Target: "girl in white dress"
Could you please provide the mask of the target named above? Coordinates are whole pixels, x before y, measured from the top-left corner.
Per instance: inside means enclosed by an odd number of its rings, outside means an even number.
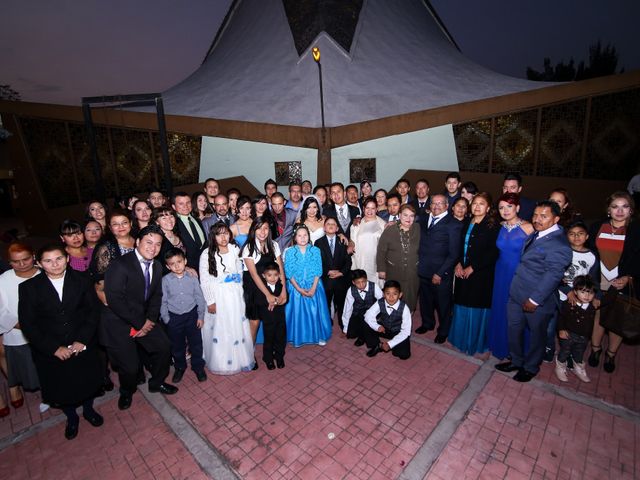
[[[208,248],[204,250],[200,258],[199,270],[202,289],[208,306],[202,330],[203,350],[207,368],[215,374],[229,375],[252,370],[254,366],[254,351],[249,322],[245,316],[245,305],[243,297],[242,274],[243,268],[238,246],[233,242],[231,230],[221,221],[212,226]]]
[[[380,284],[378,277],[376,262],[376,257],[378,242],[380,237],[386,226],[386,222],[377,215],[377,202],[373,197],[369,197],[363,201],[363,210],[364,216],[358,225],[352,225],[350,229],[350,245],[355,249],[352,258],[352,270],[361,269],[366,272],[369,281]]]
[[[312,196],[308,196],[304,202],[300,215],[300,223],[303,223],[309,231],[311,244],[313,244],[320,238],[325,235],[324,230],[324,218],[321,214],[321,208],[317,199]]]

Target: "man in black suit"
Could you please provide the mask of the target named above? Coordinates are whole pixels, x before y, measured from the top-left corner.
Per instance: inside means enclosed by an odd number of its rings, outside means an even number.
[[[324,226],[325,236],[320,237],[315,243],[315,246],[319,248],[321,252],[323,273],[322,279],[329,309],[331,312],[331,303],[334,302],[335,308],[342,329],[342,316],[346,294],[351,282],[349,274],[351,267],[351,258],[347,251],[347,247],[341,242],[337,235],[339,227],[337,219],[329,216],[325,221]]]
[[[430,189],[429,182],[423,178],[417,181],[415,185],[415,197],[410,203],[413,205],[417,212],[416,221],[421,224],[425,222],[429,216],[430,210]]]
[[[427,218],[427,222],[421,223],[421,234],[419,252],[419,263],[418,272],[420,280],[420,287],[419,291],[422,325],[415,330],[416,333],[423,334],[435,328],[435,322],[434,311],[438,314],[439,324],[435,343],[444,343],[448,335],[451,323],[451,316],[454,268],[458,259],[461,240],[461,223],[448,213],[448,203],[445,195],[434,195],[431,200],[430,213]]]
[[[520,218],[527,221],[531,221],[536,204],[536,201],[522,196],[521,192],[523,187],[522,178],[518,173],[507,173],[504,177],[502,189],[502,193],[515,193],[519,195],[520,206],[519,215]]]
[[[185,192],[177,192],[172,197],[172,207],[176,212],[178,217],[177,226],[179,235],[186,249],[187,265],[197,271],[199,270],[199,261],[201,253],[207,246],[207,235],[199,219],[192,215],[191,210],[191,199],[189,194]]]
[[[111,362],[118,372],[120,383],[120,396],[118,407],[122,410],[128,409],[131,405],[133,393],[137,390],[137,377],[139,361],[138,347],[144,350],[149,357],[151,378],[148,383],[149,391],[170,394],[177,392],[177,387],[163,382],[169,373],[170,351],[170,342],[162,329],[155,327],[159,317],[162,297],[162,266],[154,257],[160,252],[163,235],[161,229],[155,224],[142,229],[136,242],[136,249],[114,260],[106,271],[104,288],[107,302],[102,311],[99,331],[101,343],[105,346]]]
[[[347,204],[345,198],[344,184],[337,182],[331,185],[330,191],[330,195],[334,205],[330,206],[325,206],[322,213],[327,217],[335,218],[338,222],[339,232],[343,234],[348,238],[350,237],[350,227],[354,221],[359,217],[359,212],[358,208]]]
[[[290,245],[293,234],[293,230],[298,214],[295,210],[285,208],[285,199],[281,192],[275,192],[271,197],[271,209],[278,231],[278,236],[274,239],[278,244],[282,253]]]

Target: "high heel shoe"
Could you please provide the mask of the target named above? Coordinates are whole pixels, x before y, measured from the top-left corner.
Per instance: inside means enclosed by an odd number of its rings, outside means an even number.
[[[19,398],[21,399],[15,400],[11,400],[10,402],[13,407],[17,409],[18,408],[22,407],[24,404],[24,397]]]
[[[600,359],[602,352],[602,347],[600,346],[596,346],[592,345],[591,349],[591,353],[588,359],[588,362],[589,366],[594,367],[598,367],[600,360]]]
[[[603,366],[605,372],[609,373],[613,373],[616,367],[615,364],[615,357],[617,353],[618,352],[611,352],[611,351],[607,349]]]

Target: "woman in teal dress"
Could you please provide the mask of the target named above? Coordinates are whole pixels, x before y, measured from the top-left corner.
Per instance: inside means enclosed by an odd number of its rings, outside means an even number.
[[[307,344],[325,345],[331,334],[332,326],[324,289],[320,278],[322,274],[322,262],[320,250],[309,242],[310,237],[308,228],[303,224],[297,224],[294,233],[294,245],[285,250],[284,261],[287,289],[289,300],[285,307],[287,336],[287,341],[297,347]]]
[[[530,223],[519,218],[518,214],[519,208],[519,196],[514,193],[505,193],[498,199],[498,210],[502,220],[496,244],[499,251],[499,256],[496,263],[491,310],[491,316],[488,327],[488,346],[493,355],[499,359],[505,359],[509,354],[507,328],[507,318],[506,307],[509,297],[509,291],[512,280],[520,260],[522,249],[526,239],[534,230]]]
[[[449,336],[450,343],[463,352],[470,355],[487,352],[487,328],[490,316],[495,264],[498,254],[496,240],[499,230],[499,225],[492,212],[492,200],[488,193],[483,192],[476,195],[471,204],[471,217],[462,224],[462,250],[460,254],[460,260],[455,269],[454,305],[452,326]]]

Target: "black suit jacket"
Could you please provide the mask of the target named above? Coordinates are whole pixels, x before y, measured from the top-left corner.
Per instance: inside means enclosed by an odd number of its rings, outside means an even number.
[[[425,222],[428,217],[430,212],[431,196],[428,196],[426,200],[424,208],[420,208],[419,203],[419,199],[415,198],[409,203],[416,209],[417,214],[416,215],[416,221],[421,224]]]
[[[334,205],[324,207],[323,213],[326,217],[330,217],[334,218],[338,221],[339,233],[344,234],[348,239],[350,236],[350,227],[352,224],[354,219],[361,215],[356,207],[346,204],[350,215],[350,221],[345,232],[339,221],[339,217],[337,211],[336,206]]]
[[[428,228],[427,221],[421,224],[421,230],[419,254],[419,265],[418,272],[419,276],[429,279],[435,274],[441,277],[443,282],[450,281],[453,277],[453,270],[459,258],[460,248],[462,223],[455,219],[451,214],[447,214],[444,218],[440,219],[432,228]]]
[[[157,323],[159,317],[162,297],[162,268],[158,260],[154,260],[152,265],[153,271],[148,300],[144,299],[145,282],[142,267],[134,251],[114,260],[110,265],[105,274],[105,293],[108,306],[103,314],[100,329],[101,340],[105,345],[109,346],[128,337],[132,326],[136,331],[142,327],[147,319]]]
[[[198,247],[190,232],[179,217],[177,220],[178,233],[186,249],[187,265],[193,268],[197,271],[199,271],[199,262],[200,256],[204,249],[207,248],[207,234],[200,220],[191,215],[190,214],[192,220],[201,228],[204,235],[205,240],[202,246]]]
[[[313,244],[320,249],[322,261],[322,280],[325,288],[333,288],[350,284],[351,256],[347,253],[347,248],[336,235],[335,240],[334,252],[333,256],[330,249],[329,242],[326,236],[322,236]],[[343,276],[336,279],[332,279],[328,277],[328,270],[338,270],[342,272]]]

